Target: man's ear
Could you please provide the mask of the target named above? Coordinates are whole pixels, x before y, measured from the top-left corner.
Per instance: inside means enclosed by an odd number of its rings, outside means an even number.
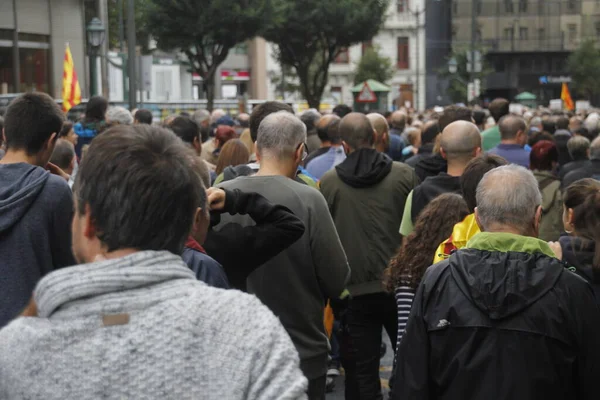
[[[479,227],[480,231],[483,232],[485,231],[479,217],[478,213],[478,209],[477,206],[474,210],[475,218],[476,222]]]
[[[350,148],[346,142],[344,141],[342,141],[342,145],[346,155],[348,155],[350,152]]]
[[[483,152],[481,147],[477,147],[474,152],[475,157],[477,157],[481,155],[482,153]]]
[[[258,162],[260,162],[261,157],[260,156],[258,149],[258,147],[256,141],[253,145],[253,150],[255,155]]]
[[[89,204],[86,204],[84,209],[85,211],[83,215],[82,214],[78,215],[83,219],[83,235],[88,239],[92,239],[97,237],[97,229],[91,215],[91,212]]]
[[[303,144],[299,146],[298,147],[295,152],[294,157],[295,155],[294,159],[297,164],[301,164],[302,163],[303,153],[305,151],[304,147],[305,145]],[[308,151],[308,149],[305,150]]]
[[[541,205],[536,209],[536,211],[534,219],[534,231],[533,233],[536,238],[539,236],[539,230],[542,218],[542,215],[543,209]]]
[[[202,151],[202,144],[199,137],[195,137],[192,144],[197,153],[200,155]]]
[[[445,159],[447,159],[447,156],[445,151],[441,146],[440,149],[440,155]]]
[[[57,140],[58,140],[58,134],[55,132],[49,137],[45,143],[45,148],[54,148],[55,145]]]
[[[192,235],[196,234],[200,228],[202,220],[202,216],[204,211],[203,209],[199,207],[196,211],[194,217],[192,228]]]

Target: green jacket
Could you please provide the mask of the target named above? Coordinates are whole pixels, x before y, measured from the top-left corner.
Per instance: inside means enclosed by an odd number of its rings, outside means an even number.
[[[563,212],[563,206],[562,195],[560,187],[561,183],[560,179],[548,171],[532,171],[538,181],[539,187],[542,194],[542,216],[540,226],[539,239],[546,241],[557,241],[564,230],[562,218]]]
[[[495,126],[486,130],[482,132],[482,141],[483,151],[487,152],[498,145],[501,141],[501,136],[498,125]]]
[[[336,169],[327,172],[321,180],[321,191],[328,204],[341,241],[347,256],[351,271],[351,277],[347,288],[352,296],[356,296],[382,292],[382,273],[401,244],[401,237],[398,231],[402,218],[407,196],[418,183],[418,178],[412,169],[405,164],[394,162],[389,173],[380,182],[364,187],[354,187],[344,182]]]
[[[546,242],[540,239],[508,233],[480,232],[468,241],[466,248],[492,252],[518,252],[531,254],[540,253],[555,258],[555,254]]]

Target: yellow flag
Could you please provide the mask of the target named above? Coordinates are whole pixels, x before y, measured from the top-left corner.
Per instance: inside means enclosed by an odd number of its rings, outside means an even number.
[[[67,43],[64,60],[63,83],[62,93],[63,105],[63,111],[66,113],[74,106],[81,102],[81,91],[74,65],[72,56],[69,45]]]

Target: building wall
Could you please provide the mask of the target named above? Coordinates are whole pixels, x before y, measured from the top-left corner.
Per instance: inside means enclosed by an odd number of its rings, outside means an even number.
[[[86,87],[85,70],[85,43],[82,1],[76,0],[17,0],[17,19],[19,34],[50,35],[50,46],[47,67],[50,72],[50,94],[56,98],[61,97],[62,85],[63,63],[65,47],[65,43],[69,42],[78,76],[79,82],[84,92]],[[14,29],[12,0],[2,0],[0,4],[0,29]]]

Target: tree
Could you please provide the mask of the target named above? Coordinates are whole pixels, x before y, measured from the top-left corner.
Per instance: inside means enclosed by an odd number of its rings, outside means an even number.
[[[455,59],[457,66],[457,71],[451,74],[447,66],[438,72],[442,76],[448,78],[449,82],[447,93],[453,103],[457,103],[461,102],[468,103],[468,83],[473,79],[479,79],[481,83],[481,91],[485,91],[485,78],[492,72],[485,60],[485,49],[481,48],[475,49],[481,53],[481,59],[483,60],[482,71],[474,74],[470,73],[468,68],[470,48],[465,47],[455,49],[450,56],[448,60]]]
[[[367,80],[372,79],[380,82],[385,83],[391,79],[395,73],[395,69],[390,58],[380,55],[378,48],[368,47],[358,63],[354,78],[354,83],[358,84]]]
[[[311,108],[318,108],[328,79],[329,66],[340,52],[354,44],[371,39],[379,30],[385,19],[389,0],[297,0],[286,2],[285,19],[282,23],[275,24],[265,31],[264,38],[277,45],[277,56],[280,63],[294,68],[300,82],[301,91]]]
[[[277,20],[281,7],[280,0],[148,0],[150,4],[148,12],[148,27],[159,48],[166,50],[179,50],[187,56],[191,69],[203,78],[206,88],[208,104],[207,108],[212,111],[214,99],[214,78],[219,65],[225,60],[229,52],[236,44],[241,43],[261,34],[262,30]]]
[[[581,43],[580,47],[569,56],[568,61],[568,69],[574,81],[575,87],[579,93],[584,93],[588,100],[591,100],[594,95],[600,92],[600,52],[596,47],[596,42],[593,40],[587,40]]]
[[[127,27],[127,0],[110,0],[108,4],[109,34],[108,39],[109,47],[115,49],[120,46],[119,37],[119,4],[122,8],[123,28],[126,41]],[[149,0],[134,0],[135,8],[136,42],[141,47],[144,54],[148,53],[149,35],[147,12],[148,12]]]

